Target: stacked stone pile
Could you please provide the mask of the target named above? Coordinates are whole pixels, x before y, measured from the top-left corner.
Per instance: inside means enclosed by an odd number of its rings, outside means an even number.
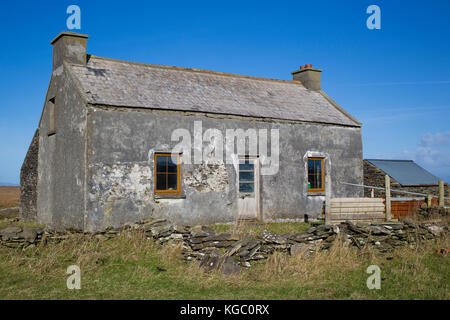
[[[417,225],[408,222],[402,223],[388,223],[354,224],[349,221],[336,226],[319,225],[311,227],[304,232],[293,234],[280,235],[264,230],[261,236],[255,239],[247,237],[240,238],[229,233],[216,233],[212,230],[204,226],[188,227],[177,227],[164,220],[160,220],[156,222],[150,222],[144,225],[147,234],[162,243],[182,243],[184,260],[201,260],[200,266],[208,269],[221,268],[226,261],[231,266],[230,258],[233,258],[235,266],[250,267],[252,263],[265,259],[275,251],[284,252],[294,255],[301,253],[310,254],[318,250],[326,250],[330,248],[337,238],[358,249],[368,246],[373,246],[381,252],[390,252],[396,247],[407,245],[413,245],[417,242],[443,236],[448,236],[448,227],[443,223],[424,223]],[[229,268],[234,270],[234,266]]]
[[[444,217],[450,215],[450,207],[440,207],[435,205],[429,208],[428,208],[426,204],[422,204],[417,213],[419,217],[426,218],[428,218],[434,216],[440,216]]]
[[[9,227],[1,230],[0,232],[1,244],[8,247],[13,248],[21,248],[31,246],[33,246],[42,239],[44,230],[40,228],[22,227],[24,228],[13,226],[13,227]]]

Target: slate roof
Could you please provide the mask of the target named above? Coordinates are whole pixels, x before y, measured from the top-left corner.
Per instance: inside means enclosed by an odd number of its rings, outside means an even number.
[[[439,182],[439,178],[435,176],[423,168],[418,165],[412,160],[393,160],[371,159],[365,159],[369,162],[375,166],[383,171],[399,183],[404,186],[429,185],[437,185]]]
[[[274,80],[193,69],[137,63],[91,56],[86,66],[72,64],[68,66],[72,73],[79,81],[89,103],[100,105],[203,112],[245,116],[326,123],[360,127],[360,123],[333,104],[324,93],[306,89],[299,81]]]

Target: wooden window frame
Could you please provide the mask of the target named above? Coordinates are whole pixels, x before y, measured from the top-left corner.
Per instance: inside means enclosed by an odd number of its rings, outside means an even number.
[[[180,177],[181,173],[180,168],[180,154],[172,153],[159,153],[159,152],[154,154],[154,188],[155,194],[161,195],[166,194],[181,194],[181,181]],[[177,158],[177,190],[157,190],[157,177],[158,173],[157,168],[157,157],[160,156],[170,156],[168,157],[176,156]],[[175,173],[162,172],[166,174],[166,179],[168,175],[169,174],[173,174]]]
[[[324,192],[325,190],[325,179],[324,164],[325,160],[324,158],[315,157],[311,157],[307,158],[307,178],[308,178],[306,182],[308,187],[309,179],[309,160],[320,160],[321,162],[321,172],[322,188],[315,188],[307,189],[308,191],[313,193],[316,192]]]

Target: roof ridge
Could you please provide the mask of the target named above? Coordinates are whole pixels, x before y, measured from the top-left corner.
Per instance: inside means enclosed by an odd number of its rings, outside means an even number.
[[[173,66],[162,65],[138,62],[117,59],[111,58],[101,57],[93,55],[88,55],[89,58],[105,60],[115,62],[125,63],[145,66],[166,69],[182,71],[194,72],[212,74],[226,76],[230,77],[243,78],[257,80],[276,82],[285,83],[302,84],[302,81],[292,80],[287,80],[267,78],[252,76],[243,75],[223,72],[192,68]]]

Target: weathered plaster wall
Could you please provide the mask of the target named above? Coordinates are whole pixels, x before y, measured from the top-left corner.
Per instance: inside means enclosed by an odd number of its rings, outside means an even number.
[[[39,129],[37,129],[34,135],[21,168],[20,177],[20,201],[19,205],[20,209],[19,211],[20,217],[26,221],[33,221],[37,220],[37,192],[38,170],[39,135]]]
[[[154,168],[153,151],[170,151],[179,141],[171,141],[172,132],[180,127],[186,129],[191,133],[193,140],[194,121],[202,121],[203,132],[210,128],[221,130],[225,138],[225,129],[268,129],[279,128],[280,144],[280,169],[276,175],[261,177],[261,208],[264,219],[303,218],[304,213],[317,217],[321,215],[322,203],[325,196],[307,196],[306,189],[304,155],[309,151],[325,152],[328,156],[327,163],[328,172],[331,182],[331,196],[362,196],[362,190],[352,187],[342,185],[337,182],[362,183],[363,176],[362,165],[362,147],[360,129],[346,127],[292,123],[279,123],[238,119],[228,117],[189,115],[177,112],[151,111],[147,110],[89,107],[88,125],[87,165],[87,207],[85,225],[87,230],[95,230],[137,221],[149,217],[164,217],[178,223],[194,224],[235,221],[237,213],[236,196],[236,173],[234,165],[211,162],[201,165],[182,164],[181,183],[185,197],[178,199],[159,199],[154,197]]]
[[[57,87],[55,79],[55,75],[52,75],[50,82],[39,125],[39,129],[40,133],[39,138],[38,166],[37,197],[37,221],[44,225],[53,225],[53,200],[54,192],[53,179],[54,175],[52,169],[54,165],[54,159],[56,139],[56,135],[49,136],[47,135],[49,130],[49,100],[56,95]]]
[[[70,75],[61,64],[53,73],[40,124],[38,187],[38,199],[37,203],[38,213],[38,221],[44,224],[63,229],[68,228],[84,229],[84,216],[85,146],[86,108],[83,99]],[[48,108],[49,100],[55,96],[55,113],[56,131],[54,135],[48,136],[49,120]]]

